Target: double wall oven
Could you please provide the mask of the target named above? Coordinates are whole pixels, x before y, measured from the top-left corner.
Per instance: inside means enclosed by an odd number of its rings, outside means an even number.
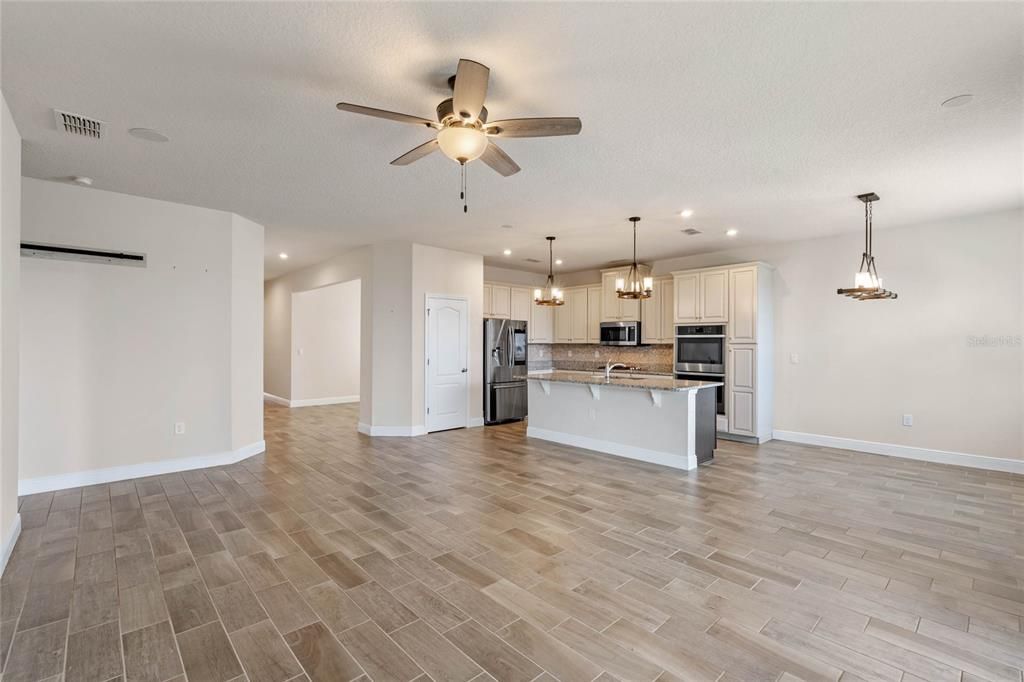
[[[725,325],[680,325],[676,327],[675,342],[674,373],[677,379],[725,382]],[[725,414],[725,393],[724,385],[716,388],[716,408],[718,414]]]

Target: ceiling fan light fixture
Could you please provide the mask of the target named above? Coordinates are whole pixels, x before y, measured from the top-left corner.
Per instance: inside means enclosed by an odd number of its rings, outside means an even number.
[[[488,141],[486,134],[480,129],[471,125],[466,126],[458,124],[452,124],[444,127],[437,133],[437,141],[442,152],[449,158],[461,164],[467,163],[477,159],[483,154],[487,147]]]

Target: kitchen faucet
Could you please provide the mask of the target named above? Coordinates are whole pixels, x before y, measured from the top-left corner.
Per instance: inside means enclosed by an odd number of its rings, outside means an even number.
[[[608,381],[610,380],[611,371],[617,368],[627,368],[626,364],[620,363],[612,363],[610,359],[606,364],[605,371],[605,380]]]

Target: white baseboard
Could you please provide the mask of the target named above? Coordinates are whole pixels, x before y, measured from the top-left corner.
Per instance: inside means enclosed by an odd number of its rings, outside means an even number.
[[[265,441],[261,440],[238,449],[214,454],[161,460],[150,462],[97,469],[19,480],[18,487],[18,495],[25,495],[152,476],[204,468],[229,465],[265,451]]]
[[[366,435],[377,437],[414,437],[428,434],[424,425],[406,426],[374,426],[359,422],[357,426],[358,431]]]
[[[468,420],[467,428],[473,428],[480,427],[484,426],[484,421],[483,417],[475,417]]]
[[[2,545],[0,545],[0,575],[4,571],[18,539],[21,531],[21,518],[20,514],[16,514],[9,531],[2,537]]]
[[[604,440],[564,433],[536,427],[528,426],[526,436],[546,440],[581,448],[678,469],[689,470],[697,467],[696,457],[689,457]]]
[[[1024,460],[1015,460],[965,453],[938,450],[886,443],[882,443],[815,434],[781,430],[777,430],[773,432],[774,439],[797,443],[839,449],[857,451],[874,454],[946,464],[1013,473],[1024,474]]]
[[[344,396],[321,398],[293,400],[290,401],[290,407],[322,406],[327,405],[351,403],[355,403],[359,402],[359,395]]]
[[[269,402],[287,407],[291,407],[291,402],[287,399],[270,393],[264,392],[264,400]]]

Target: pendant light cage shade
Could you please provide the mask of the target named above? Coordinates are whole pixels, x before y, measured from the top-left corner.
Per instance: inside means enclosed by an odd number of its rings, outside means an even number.
[[[547,239],[549,243],[549,273],[543,289],[538,288],[534,290],[534,303],[538,305],[547,306],[559,306],[564,305],[564,293],[561,288],[557,287],[553,275],[553,248],[554,236],[548,236]]]
[[[616,294],[619,299],[635,300],[651,298],[653,291],[653,278],[642,273],[637,261],[636,251],[637,231],[637,224],[641,218],[637,217],[628,218],[633,224],[633,260],[625,278],[616,278]]]
[[[854,277],[854,287],[837,289],[837,294],[851,298],[858,301],[895,299],[899,296],[893,291],[884,289],[882,280],[878,275],[874,257],[872,252],[873,242],[872,203],[879,200],[878,194],[873,193],[858,195],[857,199],[863,202],[865,206],[865,244],[859,268]]]

